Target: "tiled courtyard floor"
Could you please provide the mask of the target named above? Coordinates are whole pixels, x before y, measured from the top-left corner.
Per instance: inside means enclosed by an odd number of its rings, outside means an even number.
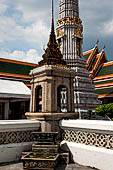
[[[95,170],[97,169],[93,168],[83,166],[76,164],[70,164],[66,166],[61,164],[62,165],[58,165],[58,167],[54,170]],[[10,164],[6,165],[8,164],[0,165],[0,170],[23,170],[23,166],[22,163],[12,163],[14,164]]]

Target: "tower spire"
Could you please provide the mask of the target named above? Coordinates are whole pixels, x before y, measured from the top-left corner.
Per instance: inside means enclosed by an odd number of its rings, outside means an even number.
[[[54,27],[54,5],[53,0],[52,1],[52,17],[51,30],[50,36],[48,44],[48,46],[52,46],[53,45],[57,47],[58,45],[56,41],[56,37]]]
[[[45,52],[42,57],[44,59],[40,61],[39,64],[41,66],[46,64],[49,65],[57,65],[59,64],[64,66],[65,65],[66,67],[66,63],[63,59],[63,55],[62,55],[60,50],[58,46],[58,44],[56,40],[56,37],[54,27],[54,5],[53,0],[52,1],[52,17],[51,30],[49,38],[49,41],[47,45],[47,50],[46,48]]]
[[[52,28],[54,32],[54,5],[53,0],[52,1]]]

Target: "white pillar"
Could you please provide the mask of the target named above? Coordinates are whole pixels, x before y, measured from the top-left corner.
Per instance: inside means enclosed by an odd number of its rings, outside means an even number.
[[[7,120],[8,120],[9,106],[9,102],[5,102],[5,106],[4,119]]]

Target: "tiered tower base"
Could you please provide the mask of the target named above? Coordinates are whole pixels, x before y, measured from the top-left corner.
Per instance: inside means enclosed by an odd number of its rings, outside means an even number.
[[[73,63],[73,69],[74,69],[76,73],[75,75],[74,90],[74,94],[75,102],[74,100],[75,106],[75,112],[79,113],[79,118],[85,119],[83,118],[88,118],[89,114],[88,116],[88,110],[92,110],[92,112],[94,111],[97,106],[101,104],[101,101],[98,100],[98,96],[95,92],[94,85],[93,87],[92,81],[89,77],[89,73],[86,69],[85,67],[86,61],[84,59],[80,58],[76,59],[75,60]]]

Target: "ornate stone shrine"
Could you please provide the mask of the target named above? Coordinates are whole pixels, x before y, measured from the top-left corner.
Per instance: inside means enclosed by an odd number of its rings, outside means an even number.
[[[52,7],[52,23],[50,36],[49,41],[47,45],[47,50],[46,48],[45,52],[42,57],[43,58],[39,63],[37,68],[33,69],[30,73],[32,77],[31,101],[31,105],[30,112],[25,114],[28,120],[29,119],[33,119],[41,121],[42,131],[58,131],[59,125],[59,120],[63,119],[64,118],[77,118],[77,115],[74,110],[74,89],[73,82],[75,75],[75,71],[70,68],[70,66],[67,66],[66,61],[64,61],[63,56],[60,51],[58,45],[56,41],[56,38],[54,30],[54,22],[53,9],[53,5]]]

